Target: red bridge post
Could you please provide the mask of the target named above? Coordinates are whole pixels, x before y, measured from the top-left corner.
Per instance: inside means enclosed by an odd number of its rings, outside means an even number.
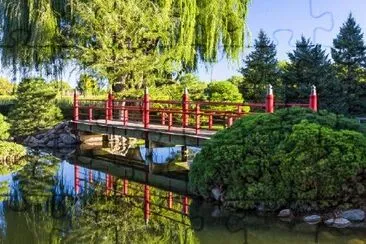
[[[186,215],[190,214],[189,213],[189,201],[188,196],[184,196],[183,199],[183,213]]]
[[[171,209],[173,208],[173,194],[174,193],[170,192],[168,194],[168,208]]]
[[[182,99],[182,124],[183,128],[184,128],[188,127],[189,121],[188,122],[189,115],[188,117],[189,104],[189,100],[188,89],[186,88],[185,87]]]
[[[318,110],[318,99],[316,90],[316,86],[314,84],[311,88],[311,91],[309,104],[309,108],[315,112],[319,111]]]
[[[126,196],[128,195],[128,181],[129,180],[125,179],[123,181],[123,195]]]
[[[274,111],[274,97],[272,84],[271,86],[269,83],[267,91],[266,104],[266,112],[269,113],[273,113]]]
[[[150,217],[150,201],[151,203],[150,194],[150,189],[149,185],[146,185],[145,183],[144,188],[144,215],[146,224],[148,224]]]
[[[195,111],[196,121],[195,126],[195,130],[196,134],[198,134],[200,129],[200,105],[198,102],[196,105]]]
[[[146,86],[143,101],[143,116],[144,128],[149,128],[150,122],[150,105],[149,92],[147,87]]]
[[[74,91],[74,97],[73,112],[73,117],[74,121],[78,121],[79,119],[79,102],[78,95],[76,89]]]
[[[113,96],[111,90],[108,94],[108,120],[112,120],[113,118]]]
[[[107,101],[109,100],[105,101],[105,123],[108,124],[109,116],[109,101]]]

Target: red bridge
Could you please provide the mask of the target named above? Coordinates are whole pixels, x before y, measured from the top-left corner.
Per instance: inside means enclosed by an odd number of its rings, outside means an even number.
[[[138,138],[161,143],[180,145],[200,146],[203,141],[209,139],[218,130],[229,127],[239,118],[250,114],[259,113],[273,113],[275,109],[295,106],[308,107],[314,111],[317,111],[317,96],[315,87],[313,86],[309,99],[309,103],[301,104],[276,103],[274,97],[273,91],[270,85],[264,103],[243,103],[200,101],[190,101],[187,88],[184,92],[180,101],[168,100],[151,100],[147,89],[145,89],[145,95],[140,99],[117,99],[110,93],[107,100],[97,100],[79,99],[77,93],[74,94],[74,117],[73,121],[76,127],[79,132],[89,132],[102,134],[117,135]]]

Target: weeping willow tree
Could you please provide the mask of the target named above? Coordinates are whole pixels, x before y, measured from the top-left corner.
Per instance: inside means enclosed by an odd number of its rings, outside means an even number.
[[[182,71],[195,70],[200,61],[211,63],[217,61],[217,56],[221,51],[225,53],[229,59],[237,59],[244,45],[245,29],[245,20],[250,0],[91,0],[25,0],[21,1],[7,0],[0,0],[2,12],[1,17],[4,33],[2,42],[6,47],[2,53],[2,64],[6,66],[34,68],[41,67],[57,67],[66,60],[75,59],[83,66],[108,79],[111,84],[120,83],[123,88],[140,87],[146,84],[150,84],[159,79],[170,79],[173,75]]]

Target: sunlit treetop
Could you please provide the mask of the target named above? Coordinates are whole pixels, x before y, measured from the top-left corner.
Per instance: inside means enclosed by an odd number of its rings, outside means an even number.
[[[246,29],[246,18],[250,0],[112,0],[26,0],[22,1],[0,0],[1,18],[4,32],[2,43],[5,47],[2,53],[2,64],[5,66],[35,68],[56,67],[66,60],[75,59],[82,65],[93,70],[112,81],[124,81],[131,80],[145,83],[144,79],[153,76],[159,77],[169,75],[175,72],[190,70],[195,70],[200,61],[211,63],[216,62],[218,53],[223,51],[229,59],[237,59],[243,48]]]

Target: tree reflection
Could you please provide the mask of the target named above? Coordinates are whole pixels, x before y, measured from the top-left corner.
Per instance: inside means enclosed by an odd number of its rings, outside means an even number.
[[[28,160],[28,164],[23,167],[14,177],[17,182],[18,180],[19,189],[22,194],[23,199],[30,205],[39,205],[46,202],[52,195],[52,191],[56,183],[56,174],[59,168],[59,159],[56,158],[50,155],[31,155]]]
[[[76,210],[73,219],[73,230],[70,232],[65,241],[69,243],[81,242],[96,243],[199,243],[191,227],[189,217],[183,214],[181,204],[173,204],[171,209],[168,208],[167,201],[168,193],[161,190],[150,187],[150,191],[151,199],[150,203],[151,217],[147,225],[144,213],[144,185],[133,183],[129,183],[129,196],[122,196],[122,181],[118,180],[114,185],[114,190],[112,195],[107,195],[104,187],[99,185],[95,187],[95,192],[82,203],[82,207]]]

